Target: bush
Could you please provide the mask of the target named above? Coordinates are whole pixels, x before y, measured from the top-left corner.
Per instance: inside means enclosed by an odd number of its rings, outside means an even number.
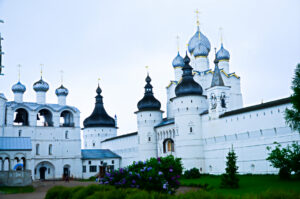
[[[111,185],[124,188],[137,188],[144,189],[150,191],[154,191],[172,193],[178,188],[180,184],[178,180],[182,171],[182,164],[180,158],[174,158],[173,155],[161,158],[151,158],[150,160],[144,161],[135,162],[131,165],[125,168],[121,168],[118,170],[105,174],[104,178],[100,179],[100,184]]]
[[[275,142],[276,146],[269,154],[269,156],[266,160],[270,161],[272,166],[276,168],[279,168],[279,173],[280,179],[290,179],[291,175],[291,172],[294,172],[297,177],[300,172],[300,146],[297,142],[293,142],[291,146],[289,145],[288,144],[286,148],[284,148],[279,144]],[[271,150],[271,147],[267,147],[267,150]]]
[[[183,177],[187,179],[193,179],[200,178],[201,175],[199,169],[195,168],[191,168],[193,169],[187,170],[185,171]]]

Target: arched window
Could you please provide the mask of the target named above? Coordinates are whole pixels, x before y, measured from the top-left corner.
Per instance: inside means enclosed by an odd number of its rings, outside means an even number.
[[[38,112],[37,117],[37,126],[53,126],[52,115],[52,114],[49,110],[45,109],[42,109]]]
[[[20,108],[16,110],[14,114],[14,119],[13,123],[14,125],[23,126],[27,126],[29,125],[28,114],[27,110],[24,109],[24,108]]]
[[[163,143],[163,149],[164,153],[170,152],[174,152],[175,151],[174,148],[174,141],[172,139],[168,138],[169,139],[165,139]]]
[[[38,144],[36,144],[36,155],[40,155],[40,150],[39,152],[40,148],[39,150],[40,145]]]
[[[68,131],[65,131],[65,139],[69,139]]]
[[[73,114],[70,111],[66,110],[62,112],[60,116],[60,126],[63,127],[73,127],[75,126],[73,118]]]
[[[49,147],[49,155],[52,155],[52,144],[50,144]]]

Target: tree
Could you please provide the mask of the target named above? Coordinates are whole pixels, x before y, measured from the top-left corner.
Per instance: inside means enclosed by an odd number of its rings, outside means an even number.
[[[223,188],[238,188],[239,186],[239,179],[237,175],[238,171],[237,173],[238,168],[236,165],[237,157],[233,149],[233,145],[231,149],[229,152],[228,151],[226,166],[227,166],[225,170],[226,170],[226,173],[222,175],[221,183],[220,187]]]
[[[266,159],[270,161],[272,166],[279,169],[279,175],[280,179],[290,179],[291,175],[291,172],[295,172],[296,176],[299,177],[300,175],[300,145],[296,142],[294,142],[291,146],[289,145],[288,144],[286,148],[282,148],[280,144],[275,142],[274,144],[277,144],[275,148],[269,153],[269,157]],[[271,147],[267,147],[268,150],[271,150]]]
[[[286,109],[285,114],[285,119],[287,124],[294,130],[299,132],[300,134],[300,64],[298,64],[295,70],[295,74],[293,79],[291,88],[293,91],[294,92],[291,97],[292,108],[290,109]]]

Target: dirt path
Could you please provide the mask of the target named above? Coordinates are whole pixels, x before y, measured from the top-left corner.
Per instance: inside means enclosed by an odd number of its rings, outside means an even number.
[[[96,182],[85,182],[75,181],[71,181],[68,183],[67,183],[63,181],[45,181],[43,182],[34,182],[33,185],[34,186],[36,190],[34,192],[30,193],[11,194],[0,195],[0,199],[40,199],[44,199],[45,196],[48,190],[54,186],[56,186],[60,185],[68,187],[81,186],[86,186],[92,184],[96,184]]]

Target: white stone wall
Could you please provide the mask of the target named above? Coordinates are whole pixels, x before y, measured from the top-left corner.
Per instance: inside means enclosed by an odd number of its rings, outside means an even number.
[[[102,143],[102,148],[105,149],[109,149],[122,157],[120,165],[120,167],[125,167],[133,163],[133,161],[138,161],[138,136],[136,135],[133,135],[129,136],[123,137],[116,139],[111,140],[103,142]]]
[[[83,148],[86,149],[99,149],[103,148],[101,142],[106,139],[117,136],[117,128],[103,127],[98,127],[94,128],[85,128],[83,131]]]

